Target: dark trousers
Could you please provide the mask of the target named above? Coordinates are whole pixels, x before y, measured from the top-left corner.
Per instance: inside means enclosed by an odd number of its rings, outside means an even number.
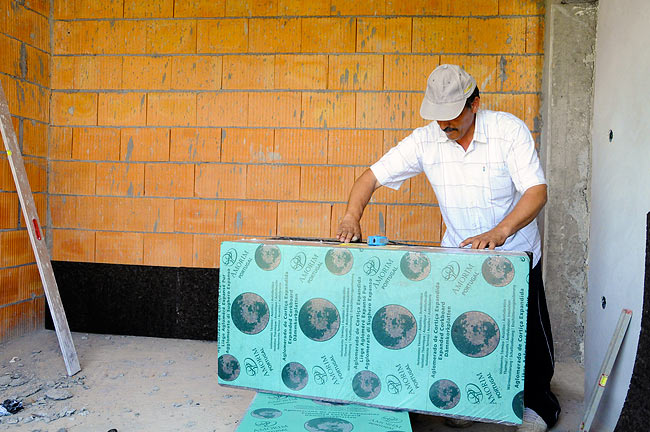
[[[550,323],[542,278],[541,262],[531,270],[529,281],[529,290],[525,368],[524,389],[524,406],[533,410],[544,419],[550,429],[557,422],[560,411],[560,405],[555,395],[551,392],[550,384],[554,371],[554,350]]]

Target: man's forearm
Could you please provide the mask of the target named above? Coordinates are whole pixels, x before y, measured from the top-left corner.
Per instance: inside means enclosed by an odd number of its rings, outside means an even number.
[[[376,189],[381,186],[371,169],[367,169],[355,182],[351,190],[348,201],[346,212],[339,226],[337,233],[337,238],[341,241],[346,242],[355,241],[361,238],[360,220],[363,214],[365,208]]]
[[[547,202],[547,187],[544,183],[539,185],[533,186],[526,190],[512,212],[507,215],[497,226],[507,234],[506,238],[514,234],[534,220]]]

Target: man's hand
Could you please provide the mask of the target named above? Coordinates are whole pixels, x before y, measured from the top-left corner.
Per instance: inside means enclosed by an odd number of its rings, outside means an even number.
[[[470,244],[472,249],[493,249],[504,244],[508,236],[503,230],[498,227],[496,227],[491,230],[481,234],[466,239],[458,246],[462,248]]]
[[[342,242],[347,243],[356,241],[361,238],[361,231],[359,221],[350,214],[346,214],[341,221],[337,233],[337,239]]]

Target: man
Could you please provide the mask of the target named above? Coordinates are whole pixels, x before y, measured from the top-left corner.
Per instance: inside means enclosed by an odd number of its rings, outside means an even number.
[[[543,432],[556,423],[560,410],[558,400],[549,388],[554,366],[553,342],[541,274],[541,241],[535,218],[547,201],[547,187],[530,132],[521,120],[508,113],[479,110],[480,96],[475,79],[457,65],[441,65],[430,74],[420,112],[422,117],[433,122],[417,129],[362,174],[352,187],[346,211],[338,230],[338,240],[344,243],[361,239],[360,220],[365,207],[376,189],[383,185],[396,189],[408,178],[424,172],[435,191],[443,219],[447,228],[441,244],[445,247],[470,247],[533,252],[533,268],[530,274],[529,310],[526,350],[524,409],[523,423],[517,431]],[[468,421],[449,421],[451,426],[466,427]]]

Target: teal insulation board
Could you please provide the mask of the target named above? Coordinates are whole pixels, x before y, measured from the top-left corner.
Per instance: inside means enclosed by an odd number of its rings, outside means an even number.
[[[283,395],[258,393],[249,407],[236,432],[294,432],[298,431],[319,432],[412,432],[408,412],[404,411],[399,412],[359,405],[349,404],[335,404],[328,402],[293,397]]]
[[[244,240],[222,243],[218,311],[218,379],[220,384],[309,398],[353,403],[506,424],[520,424],[522,417],[528,284],[530,258],[526,253],[443,248],[396,246],[373,246],[317,242]]]

